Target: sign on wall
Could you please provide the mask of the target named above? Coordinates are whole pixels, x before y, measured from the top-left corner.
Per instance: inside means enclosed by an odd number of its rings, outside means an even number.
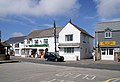
[[[103,41],[98,44],[101,46],[115,46],[116,45],[116,41]]]

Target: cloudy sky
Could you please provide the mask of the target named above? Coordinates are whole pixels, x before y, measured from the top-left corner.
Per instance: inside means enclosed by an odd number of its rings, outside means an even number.
[[[2,32],[2,40],[5,40],[11,37],[21,36],[24,35],[28,35],[32,30],[39,29],[43,29],[53,27],[53,22],[55,19],[57,27],[58,26],[65,26],[68,22],[71,19],[73,23],[89,32],[90,34],[94,36],[94,29],[97,22],[120,21],[120,0],[0,0],[0,29]]]

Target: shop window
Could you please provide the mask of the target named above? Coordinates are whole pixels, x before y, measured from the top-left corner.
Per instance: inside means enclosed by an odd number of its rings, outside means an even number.
[[[105,53],[106,51],[106,49],[102,49],[101,54],[103,55],[107,54]]]
[[[109,49],[109,55],[113,55],[113,49]]]

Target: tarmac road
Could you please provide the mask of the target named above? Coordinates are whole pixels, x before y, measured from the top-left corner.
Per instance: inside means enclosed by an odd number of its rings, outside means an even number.
[[[82,68],[86,68],[99,69],[114,70],[120,71],[120,62],[112,61],[94,61],[91,59],[77,61],[73,61],[61,62],[54,62],[42,60],[38,58],[37,59],[33,58],[27,58],[15,57],[11,57],[11,59],[20,61],[25,62],[37,63],[42,64],[54,65],[61,66],[75,67]]]
[[[85,68],[78,68],[74,67],[60,66],[52,65],[42,64],[26,62],[20,62],[18,63],[12,63],[0,64],[0,82],[120,82],[120,71],[106,70],[95,69]]]

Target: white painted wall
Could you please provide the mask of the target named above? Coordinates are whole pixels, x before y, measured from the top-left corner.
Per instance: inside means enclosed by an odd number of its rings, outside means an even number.
[[[67,61],[76,61],[77,59],[77,55],[79,58],[80,61],[80,48],[74,48],[74,53],[64,53],[64,48],[60,48],[59,51],[59,55],[64,57],[64,60]]]
[[[61,30],[61,32],[59,34],[59,43],[71,43],[75,42],[73,43],[80,43],[80,31],[72,25],[69,23]],[[73,41],[67,42],[69,41],[66,42],[65,39],[65,35],[70,35],[68,34],[73,34]]]
[[[25,45],[30,45],[35,44],[35,40],[38,40],[38,44],[44,44],[44,39],[48,39],[48,42],[49,46],[47,47],[32,47],[27,46],[26,48],[31,48],[40,50],[38,49],[42,49],[46,50],[44,49],[48,48],[48,51],[51,52],[55,52],[55,48],[54,37],[45,37],[43,38],[32,38],[32,42],[29,43],[31,44],[27,44],[27,39],[25,39]],[[57,43],[57,51],[59,51],[58,44],[60,43]]]
[[[80,31],[76,28],[70,23],[68,23],[61,31],[59,34],[59,43],[80,43]],[[80,60],[80,48],[74,48],[74,53],[64,53],[64,48],[60,48],[59,51],[59,55],[64,56],[64,60],[67,61],[72,61],[70,60],[75,61],[78,59],[76,58],[78,55]],[[73,41],[65,41],[65,35],[69,35],[72,34],[73,36]]]

